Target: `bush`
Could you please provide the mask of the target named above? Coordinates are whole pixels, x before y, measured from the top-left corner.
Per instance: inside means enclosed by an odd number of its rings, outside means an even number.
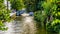
[[[34,14],[34,19],[38,22],[39,26],[41,25],[43,27],[47,25],[45,25],[46,23],[46,19],[47,17],[43,11],[36,11]],[[42,14],[42,12],[43,12],[43,13]]]
[[[3,0],[0,0],[0,30],[7,30],[7,26],[6,28],[4,22],[6,21],[10,21],[10,14],[9,16],[10,11],[7,11],[7,10],[4,5],[3,2]]]
[[[50,31],[55,31],[55,32],[58,32],[60,34],[60,18],[59,18],[60,17],[60,12],[57,9],[58,8],[58,5],[56,0],[53,0],[50,2],[50,0],[48,2],[45,3],[48,3],[48,5],[45,4],[43,4],[44,10],[47,10],[48,13],[47,13],[47,16],[48,16],[48,14],[50,15],[52,15],[53,19],[52,21],[48,21],[46,24],[48,25],[46,25],[46,29]],[[52,7],[51,6],[52,5]],[[48,11],[48,10],[50,10]],[[48,23],[48,22],[50,22]],[[51,12],[51,13],[50,12]],[[49,13],[50,13],[50,14]]]
[[[24,9],[24,4],[23,0],[12,0],[14,1],[11,0],[11,5],[12,9],[21,10],[23,7]]]

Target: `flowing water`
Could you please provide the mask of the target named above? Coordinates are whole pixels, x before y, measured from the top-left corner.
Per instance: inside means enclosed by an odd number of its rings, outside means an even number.
[[[23,16],[25,17],[21,16],[19,17],[18,17],[14,20],[9,23],[5,23],[6,25],[9,29],[6,31],[0,31],[0,34],[55,34],[57,33],[52,33],[48,32],[43,28],[40,27],[40,28],[36,26],[36,24],[33,18],[34,17],[28,16]]]
[[[33,17],[27,16],[29,17],[25,17],[23,20],[24,24],[23,22],[24,34],[35,34],[36,30],[35,32],[36,28],[35,23],[34,24]]]
[[[18,17],[14,20],[9,23],[5,23],[6,25],[9,29],[6,31],[0,31],[0,34],[35,34],[35,29],[36,29],[33,19],[34,18],[29,16],[25,17],[27,16],[23,17],[21,16],[19,17]]]

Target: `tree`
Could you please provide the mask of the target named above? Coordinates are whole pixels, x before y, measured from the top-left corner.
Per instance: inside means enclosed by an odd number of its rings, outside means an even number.
[[[26,9],[28,12],[36,10],[35,9],[35,0],[23,0],[24,2],[24,6],[25,4]]]
[[[60,1],[58,0],[45,0],[45,2],[44,0],[42,4],[41,4],[43,8],[43,13],[42,11],[38,11],[34,13],[36,14],[34,16],[36,21],[39,21],[37,22],[42,23],[38,25],[44,24],[43,23],[45,24],[46,23],[46,30],[53,32],[58,32],[58,34],[60,34],[60,17],[59,19],[60,15],[60,10],[59,12],[60,8],[59,9],[60,5]],[[45,23],[44,23],[44,22],[45,22]]]
[[[24,3],[28,12],[33,11],[34,12],[38,10],[41,10],[42,7],[41,6],[42,1],[45,1],[43,0],[24,0]]]
[[[11,12],[7,11],[7,9],[5,7],[4,2],[3,4],[4,0],[0,0],[0,30],[6,30],[8,28],[6,27],[5,26],[4,22],[9,21],[10,21],[10,16],[9,13]]]
[[[12,9],[21,10],[23,7],[24,9],[24,4],[23,0],[11,0],[11,5]]]
[[[49,31],[55,31],[55,32],[58,32],[58,34],[60,34],[60,18],[59,17],[60,17],[60,12],[59,12],[59,8],[58,8],[60,6],[60,4],[59,4],[60,2],[58,2],[58,0],[47,0],[48,2],[45,2],[45,3],[48,3],[47,5],[46,4],[44,4],[43,8],[44,7],[44,9],[47,12],[47,16],[49,17],[49,15],[52,15],[52,17],[53,19],[51,19],[52,21],[50,21],[50,19],[49,19],[49,21],[47,22],[47,26],[46,26],[48,31],[49,30]],[[50,18],[51,18],[51,17]]]

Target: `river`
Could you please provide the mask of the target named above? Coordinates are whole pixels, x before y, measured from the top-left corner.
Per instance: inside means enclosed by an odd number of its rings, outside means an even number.
[[[55,33],[47,32],[45,29],[40,27],[41,28],[38,28],[35,21],[34,22],[34,17],[32,16],[26,16],[22,17],[24,16],[18,16],[20,17],[15,17],[17,18],[9,23],[5,23],[8,28],[8,30],[6,31],[0,31],[0,34],[57,34]]]

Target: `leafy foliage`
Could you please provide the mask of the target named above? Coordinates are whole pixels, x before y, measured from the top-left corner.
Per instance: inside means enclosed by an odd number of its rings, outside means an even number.
[[[24,9],[24,4],[23,0],[11,0],[11,2],[12,6],[11,4],[12,9],[21,10],[23,7]]]
[[[50,21],[48,22],[46,27],[47,27],[47,30],[50,30],[51,31],[51,30],[56,32],[60,32],[60,18],[59,17],[60,17],[60,12],[57,9],[58,8],[58,5],[56,0],[54,1],[53,0],[50,2],[50,0],[49,0],[49,2],[47,2],[48,3],[48,8],[47,5],[45,5],[43,4],[44,7],[45,8],[45,10],[48,10],[49,9],[50,11],[46,11],[49,12],[49,13],[46,14],[53,15],[53,20],[51,22]],[[52,3],[52,7],[50,7]],[[51,10],[51,14],[49,14]],[[49,7],[51,8],[49,9]],[[50,3],[50,4],[49,3]],[[46,8],[47,8],[47,9]],[[59,34],[60,34],[60,33]]]
[[[46,24],[46,29],[49,31],[60,32],[60,17],[59,19],[60,15],[60,10],[59,12],[60,8],[59,9],[60,5],[60,2],[57,2],[60,0],[47,0],[43,1],[42,5],[43,9],[43,13],[42,11],[36,11],[34,16],[36,21],[38,21],[44,23],[46,21],[47,21]],[[59,34],[60,34],[60,33],[59,32]]]
[[[45,14],[40,11],[36,11],[34,15],[36,20],[40,22],[44,22],[45,17],[46,18]]]
[[[6,21],[10,21],[10,14],[9,16],[10,11],[6,11],[8,10],[6,9],[4,3],[3,2],[5,1],[1,0],[0,1],[0,30],[7,30],[7,26],[6,28],[4,22]]]
[[[38,23],[37,22],[38,26],[39,27],[44,27],[46,23],[46,17],[47,17],[44,12],[45,11],[39,11],[41,10],[37,11],[34,13],[34,18]]]
[[[34,11],[41,10],[42,9],[41,5],[42,1],[45,1],[43,0],[24,0],[24,3],[28,12],[32,12],[30,11],[36,12]]]

